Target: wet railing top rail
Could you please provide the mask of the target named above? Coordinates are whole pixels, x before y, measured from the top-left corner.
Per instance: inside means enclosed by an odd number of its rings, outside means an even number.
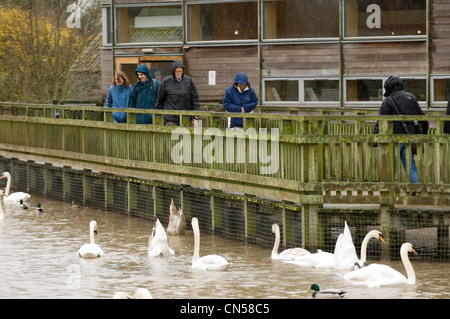
[[[190,126],[190,120],[193,115],[197,116],[201,119],[206,119],[217,118],[223,120],[236,117],[243,118],[247,127],[254,127],[251,121],[271,120],[274,121],[302,121],[306,120],[311,121],[364,121],[368,122],[373,121],[386,120],[387,116],[379,116],[376,110],[353,108],[331,108],[327,107],[305,108],[297,108],[295,113],[289,111],[289,114],[275,113],[230,113],[214,111],[172,111],[152,109],[118,108],[109,108],[93,106],[40,104],[8,102],[0,102],[0,115],[7,115],[81,120],[112,122],[112,116],[113,112],[125,112],[129,114],[128,119],[128,124],[135,124],[136,118],[136,114],[155,114],[154,124],[163,124],[162,115],[167,114],[179,115],[181,126]],[[446,115],[444,110],[435,110],[433,111],[427,111],[427,116],[397,116],[391,119],[396,121],[403,120],[412,120],[425,119],[429,121],[437,121],[439,129],[443,121],[447,121],[449,117]],[[203,127],[207,127],[211,126],[221,128],[225,128],[227,123],[213,123],[207,121],[203,123]],[[308,114],[297,114],[300,113],[309,113],[313,112],[320,113],[320,115]]]

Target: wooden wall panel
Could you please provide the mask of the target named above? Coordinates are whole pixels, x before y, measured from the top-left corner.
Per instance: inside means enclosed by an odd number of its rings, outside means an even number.
[[[439,74],[450,73],[450,0],[430,0],[430,24],[431,46],[431,74]]]
[[[109,87],[111,86],[111,82],[113,77],[113,69],[112,50],[102,49],[101,52],[101,82],[102,98],[106,99]]]
[[[236,73],[242,72],[247,74],[251,85],[260,99],[259,88],[259,75],[257,47],[254,46],[250,47],[230,47],[190,48],[185,54],[185,64],[186,74],[193,77],[202,102],[218,101],[222,100],[227,87],[231,86],[235,77]],[[209,85],[209,71],[216,71],[216,85]]]
[[[339,76],[339,45],[337,44],[314,44],[292,45],[266,45],[262,47],[262,76],[295,76],[299,77],[312,76]]]
[[[370,76],[371,75],[381,75],[385,76],[394,74],[405,75],[409,74],[414,75],[421,74],[425,75],[427,71],[426,54],[426,42],[385,42],[381,43],[343,43],[343,56],[344,70],[343,72],[345,76],[362,75]]]

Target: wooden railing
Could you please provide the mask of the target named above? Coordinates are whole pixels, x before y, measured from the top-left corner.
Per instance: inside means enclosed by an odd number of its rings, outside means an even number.
[[[311,224],[317,219],[317,210],[324,205],[355,204],[362,205],[377,204],[382,213],[398,205],[450,206],[450,134],[443,134],[443,124],[449,117],[442,114],[415,116],[388,117],[371,114],[360,115],[361,110],[346,110],[347,115],[328,115],[310,116],[295,114],[274,114],[268,113],[234,114],[210,111],[200,111],[196,113],[201,123],[199,127],[192,127],[190,120],[193,112],[128,109],[128,124],[112,124],[112,112],[125,110],[86,106],[41,105],[0,103],[0,155],[34,161],[55,163],[121,175],[265,197],[285,202],[300,203]],[[392,135],[392,122],[400,120],[428,120],[431,126],[427,135]],[[418,143],[418,153],[415,157],[419,182],[415,184],[410,183],[410,170],[404,170],[399,157],[400,143],[407,143],[407,167],[411,166],[411,142]],[[226,129],[229,117],[244,117],[244,130],[235,132]],[[180,115],[181,127],[163,126],[163,115],[167,113]],[[134,125],[137,113],[152,113],[154,125]],[[307,243],[314,248],[316,240],[305,231]],[[373,134],[373,126],[379,121],[380,134]],[[333,110],[325,109],[323,114],[332,114]]]

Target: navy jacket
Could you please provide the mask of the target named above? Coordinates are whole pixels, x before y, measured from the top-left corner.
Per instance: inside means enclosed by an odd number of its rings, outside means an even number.
[[[254,90],[251,87],[246,74],[244,73],[237,73],[234,81],[232,86],[231,86],[226,89],[224,97],[222,103],[227,112],[234,112],[241,113],[242,108],[244,108],[245,113],[249,113],[253,111],[257,105],[259,101]],[[230,127],[243,127],[243,118],[231,118]],[[241,92],[237,85],[238,83],[242,84],[246,84],[245,89]]]

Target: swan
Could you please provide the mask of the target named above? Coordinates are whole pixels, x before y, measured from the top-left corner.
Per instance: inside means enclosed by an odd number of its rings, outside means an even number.
[[[280,242],[280,232],[279,225],[277,224],[273,224],[272,227],[272,231],[275,235],[275,240],[273,248],[271,255],[271,258],[277,260],[290,260],[294,259],[299,256],[306,255],[304,254],[309,254],[311,253],[307,250],[302,248],[293,248],[287,249],[278,254],[278,250]]]
[[[229,269],[230,264],[226,259],[221,256],[217,255],[207,255],[200,258],[199,256],[200,244],[200,232],[199,230],[198,219],[194,216],[191,221],[192,228],[194,233],[194,252],[192,260],[192,268],[195,269],[206,270],[225,271]]]
[[[309,290],[313,290],[312,297],[315,298],[324,298],[328,299],[333,298],[340,298],[345,296],[346,292],[342,290],[331,289],[323,290],[322,292],[317,284],[312,284]]]
[[[344,227],[344,232],[339,235],[335,245],[334,253],[324,252],[320,250],[316,253],[309,255],[296,258],[292,263],[302,266],[320,268],[329,268],[341,270],[352,270],[356,268],[360,268],[366,265],[367,246],[371,238],[375,238],[383,242],[384,240],[382,233],[376,230],[369,231],[366,235],[361,246],[361,259],[357,258],[356,250],[352,240],[351,233],[346,221]]]
[[[152,234],[149,240],[148,249],[148,256],[151,257],[160,257],[158,256],[164,257],[175,254],[174,250],[169,247],[168,244],[167,235],[165,230],[157,217],[155,225],[153,229]]]
[[[98,234],[97,233],[97,222],[95,221],[91,221],[89,225],[90,225],[90,243],[88,244],[83,244],[79,250],[78,253],[79,256],[85,258],[95,258],[99,257],[103,255],[103,252],[99,245],[95,244],[94,235]]]
[[[405,243],[401,245],[400,253],[401,259],[406,270],[407,277],[396,270],[386,265],[380,264],[372,264],[360,269],[353,271],[342,276],[343,278],[352,283],[356,284],[365,285],[370,288],[383,286],[384,285],[389,285],[408,284],[412,285],[415,284],[416,278],[415,272],[409,259],[408,254],[410,252],[417,254],[411,243]]]
[[[352,239],[350,229],[345,221],[344,232],[339,235],[335,245],[334,252],[332,253],[323,251],[319,249],[317,252],[296,257],[295,260],[288,261],[286,262],[306,267],[334,269],[353,269],[355,263],[359,260],[356,254],[356,251]]]
[[[28,206],[25,204],[24,203],[22,199],[20,199],[19,203],[21,208],[24,209],[28,209]]]
[[[1,176],[0,175],[0,179],[5,178],[7,179],[7,182],[4,197],[4,201],[7,202],[18,202],[21,198],[24,202],[29,200],[31,196],[27,193],[21,192],[17,192],[10,194],[9,195],[11,184],[11,176],[9,172],[3,172]]]
[[[139,288],[135,291],[134,295],[134,299],[153,299],[153,298],[150,292],[145,288]],[[128,293],[121,291],[119,292],[117,292],[113,297],[113,299],[133,299],[133,297],[128,294]]]
[[[43,212],[44,210],[44,208],[42,208],[40,203],[38,203],[37,206],[36,211],[39,212]]]
[[[385,241],[381,232],[377,230],[373,230],[368,232],[363,240],[361,247],[361,251],[360,253],[361,259],[354,265],[361,269],[362,267],[367,266],[366,260],[367,256],[367,246],[371,238],[372,239],[377,239],[382,242],[385,243]]]
[[[183,235],[185,234],[186,226],[186,221],[185,216],[183,213],[182,209],[178,210],[177,209],[174,203],[174,202],[173,198],[170,205],[170,210],[169,223],[167,229],[167,233],[172,236]]]

